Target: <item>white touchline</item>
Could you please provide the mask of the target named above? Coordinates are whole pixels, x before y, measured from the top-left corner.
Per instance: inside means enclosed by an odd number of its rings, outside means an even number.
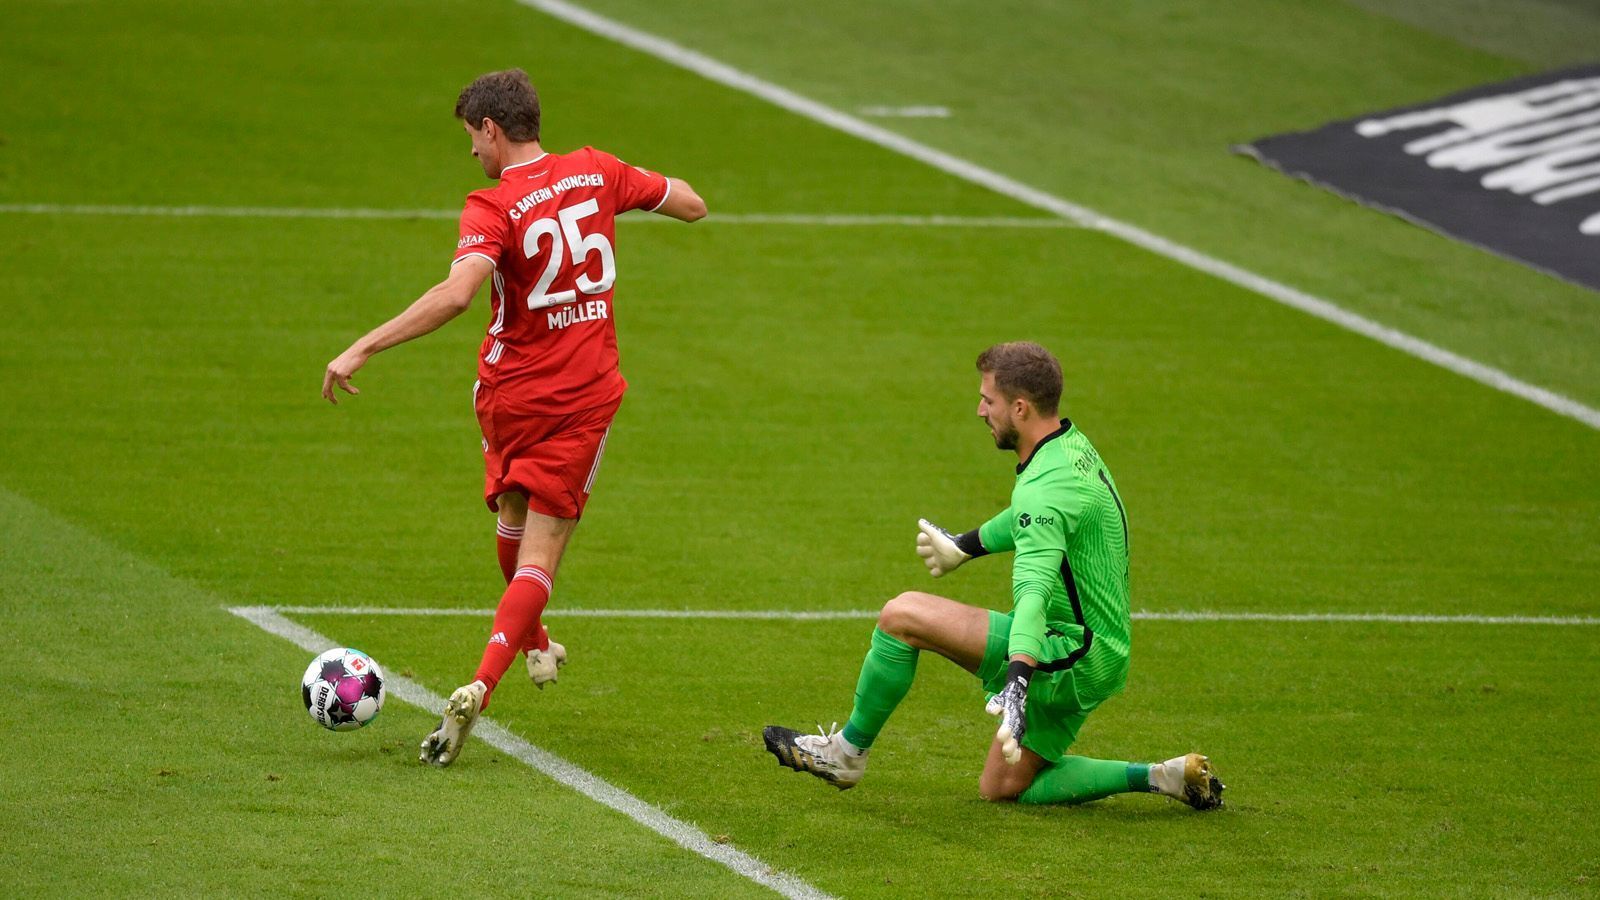
[[[914,105],[904,106],[873,105],[860,107],[857,111],[863,115],[875,117],[896,118],[947,118],[952,114],[948,107],[933,105]]]
[[[1356,613],[1315,612],[1301,613],[1196,611],[1141,611],[1131,613],[1133,620],[1192,622],[1311,622],[1419,624],[1600,626],[1600,617],[1511,615]],[[553,617],[600,618],[825,621],[874,619],[880,614],[875,610],[725,610],[703,609],[599,609],[552,607],[544,614]],[[354,606],[278,605],[263,608],[287,614],[311,615],[428,616],[493,617],[494,609]]]
[[[629,817],[674,842],[784,896],[794,898],[829,898],[826,894],[795,876],[775,870],[760,860],[727,844],[719,844],[694,826],[673,817],[646,802],[554,754],[536,746],[484,716],[478,720],[473,733],[480,740],[586,796]],[[229,607],[230,612],[279,637],[285,638],[308,652],[318,653],[341,644],[287,619],[271,606]],[[446,700],[410,679],[390,671],[385,678],[386,689],[401,700],[435,714],[441,713]]]
[[[1331,302],[1215,258],[1188,247],[1025,184],[1014,179],[840,111],[663,38],[628,26],[563,0],[517,0],[524,5],[727,86],[756,96],[791,112],[927,164],[945,172],[1089,228],[1106,232],[1133,244],[1379,342],[1500,391],[1513,395],[1600,430],[1600,410],[1514,377],[1509,374],[1344,309]]]
[[[461,210],[426,209],[212,206],[195,205],[179,206],[13,203],[0,205],[0,213],[7,214],[174,217],[413,220],[458,220]],[[712,213],[702,221],[713,224],[758,224],[842,227],[882,226],[973,228],[1021,228],[1058,229],[1079,227],[1073,223],[1056,217],[969,216],[895,214],[794,213]],[[620,223],[655,223],[675,221],[662,216],[636,214],[618,217]]]

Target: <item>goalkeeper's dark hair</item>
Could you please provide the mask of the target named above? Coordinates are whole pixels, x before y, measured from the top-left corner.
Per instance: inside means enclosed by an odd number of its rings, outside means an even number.
[[[1053,415],[1057,413],[1063,386],[1063,376],[1059,361],[1041,345],[1031,342],[1017,341],[993,345],[979,354],[976,364],[979,373],[993,373],[996,388],[1009,400],[1020,396],[1026,398],[1042,415]]]
[[[540,138],[540,106],[537,93],[524,69],[515,68],[482,75],[461,91],[455,107],[455,116],[476,129],[482,129],[484,119],[493,119],[512,142],[521,143],[536,141]]]

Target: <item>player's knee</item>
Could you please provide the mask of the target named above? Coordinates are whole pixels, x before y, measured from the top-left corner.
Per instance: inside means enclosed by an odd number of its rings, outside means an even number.
[[[983,800],[991,802],[1013,802],[1022,791],[1024,786],[1019,786],[1005,776],[985,772],[979,778],[979,794]]]
[[[499,516],[502,522],[519,527],[524,525],[527,517],[528,509],[527,500],[523,495],[513,492],[508,492],[499,495],[497,502],[500,511]]]
[[[920,595],[915,592],[907,592],[896,596],[887,602],[882,609],[878,621],[878,627],[886,633],[902,640],[913,635],[920,620],[921,605],[919,601]]]

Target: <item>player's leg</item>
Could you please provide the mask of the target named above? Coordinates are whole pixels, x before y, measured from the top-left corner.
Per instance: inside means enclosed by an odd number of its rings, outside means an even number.
[[[988,611],[924,592],[906,592],[895,597],[883,606],[857,684],[854,707],[842,735],[853,747],[863,750],[870,748],[886,722],[911,688],[920,650],[935,651],[970,672],[977,672],[987,647]]]
[[[458,756],[476,720],[488,704],[489,698],[515,657],[517,649],[542,630],[540,619],[553,587],[552,573],[556,568],[578,520],[546,516],[530,510],[526,512],[524,537],[518,555],[518,566],[497,607],[491,633],[473,680],[450,694],[438,728],[422,740],[420,759],[437,766],[449,766]],[[547,640],[547,651],[534,650],[529,653],[530,671],[534,668],[535,656],[553,672],[565,658],[565,649]]]
[[[1035,781],[1038,774],[1050,765],[1040,756],[1030,749],[1023,748],[1021,757],[1015,765],[1006,762],[1001,743],[998,739],[991,743],[979,783],[980,796],[986,800],[995,801],[1014,800]]]
[[[1080,692],[1074,682],[1076,673],[1071,669],[1036,672],[1029,689],[1022,757],[1015,765],[1006,762],[998,739],[990,748],[979,783],[980,796],[991,801],[1017,800],[1026,803],[1081,803],[1128,791],[1147,790],[1147,766],[1066,755],[1089,712],[1078,707]],[[1009,658],[1011,616],[991,612],[984,660],[978,671],[987,691],[1000,690]],[[1047,636],[1043,659],[1059,659],[1068,656],[1074,648],[1064,643],[1065,638]]]
[[[1144,764],[1067,754],[1089,712],[1050,703],[1056,697],[1066,697],[1075,707],[1077,694],[1071,681],[1075,673],[1068,671],[1036,674],[1030,689],[1022,759],[1015,765],[1006,764],[998,740],[991,747],[979,785],[981,795],[987,800],[1013,800],[1026,804],[1080,804],[1122,793],[1159,793],[1179,799],[1199,810],[1221,807],[1222,783],[1213,776],[1207,758],[1194,753],[1162,763]]]
[[[520,465],[513,465],[519,484],[528,487],[524,504],[524,532],[513,579],[527,577],[546,582],[546,604],[569,539],[586,505],[602,459],[612,423],[621,405],[619,401],[558,418],[559,424]],[[567,659],[566,647],[551,640],[548,631],[536,616],[532,625],[524,632],[520,646],[525,653],[528,673],[536,688],[555,682]]]
[[[505,581],[509,584],[516,571],[521,542],[524,535],[527,512],[526,500],[520,493],[508,492],[500,495],[498,501],[499,509],[496,520],[496,540],[497,558]]]
[[[550,516],[529,509],[525,514],[524,533],[518,555],[517,568],[496,609],[493,626],[474,680],[483,683],[487,688],[483,701],[485,706],[519,650],[529,648],[529,658],[553,649],[543,631],[541,618],[553,590],[554,574],[577,523],[578,519]],[[549,664],[553,669],[557,663],[552,659]]]
[[[1022,782],[1020,773],[1012,777],[993,769],[1006,765],[993,748],[979,789],[987,800],[1015,799],[1024,804],[1080,804],[1122,793],[1159,793],[1182,801],[1196,809],[1207,810],[1222,807],[1223,786],[1211,769],[1207,758],[1199,754],[1189,754],[1162,763],[1144,764],[1065,755],[1054,763],[1047,763],[1029,751],[1024,751],[1024,763],[1031,756],[1041,763],[1030,782]]]
[[[529,565],[548,573],[551,583],[551,590],[568,542],[577,524],[577,518],[565,519],[528,511],[523,546],[519,551],[519,572]],[[526,657],[526,666],[530,679],[539,690],[558,679],[559,671],[567,662],[567,647],[550,639],[548,630],[539,619],[524,635],[520,646]]]
[[[520,493],[508,492],[499,495],[497,519],[497,556],[505,581],[509,585],[517,571],[528,512],[527,500]],[[528,656],[530,670],[539,669],[534,678],[537,687],[555,679],[553,672],[547,677],[543,677],[550,661],[541,658],[540,654],[551,653],[548,629],[542,624],[525,638],[520,649]],[[563,647],[560,660],[564,663],[565,652]],[[550,575],[556,574],[553,568]]]
[[[858,679],[854,707],[844,731],[831,734],[807,735],[775,725],[764,729],[764,743],[782,765],[814,774],[844,790],[857,784],[864,772],[867,752],[892,713],[907,694],[914,679],[920,650],[933,650],[974,673],[983,659],[987,638],[987,611],[930,594],[912,592],[899,595],[884,605]]]

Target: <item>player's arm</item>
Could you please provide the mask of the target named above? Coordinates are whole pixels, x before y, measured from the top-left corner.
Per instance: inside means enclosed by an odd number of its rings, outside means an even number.
[[[1010,533],[1011,510],[1009,506],[978,528],[959,534],[953,534],[925,519],[918,519],[919,533],[916,540],[917,554],[923,558],[933,577],[940,577],[971,559],[994,552],[1006,552],[1015,548]]]
[[[1028,687],[1042,653],[1047,630],[1047,607],[1060,581],[1069,532],[1076,527],[1077,517],[1069,488],[1054,477],[1021,482],[1013,492],[1007,527],[1015,553],[1013,560],[1013,607],[1008,649],[1009,664],[1004,687],[987,704],[986,711],[1001,718],[995,737],[1007,762],[1015,765],[1021,758],[1021,745],[1026,727],[1025,711]]]
[[[400,314],[366,334],[328,364],[321,393],[329,402],[337,404],[335,387],[353,395],[360,393],[350,382],[351,377],[375,354],[396,345],[430,333],[466,310],[482,284],[494,270],[494,265],[485,257],[473,255],[461,258],[453,265],[447,278],[427,291]]]
[[[1025,535],[1013,561],[1013,598],[1012,621],[1008,650],[1011,659],[1024,658],[1031,662],[1036,661],[1042,652],[1047,628],[1047,604],[1062,576],[1063,549],[1046,545],[1026,546],[1028,539]]]
[[[987,552],[994,553],[1010,552],[1017,548],[1011,529],[1014,518],[1013,509],[1009,506],[976,529],[976,537]]]
[[[1021,745],[1026,729],[1025,712],[1028,688],[1037,666],[1046,634],[1046,610],[1055,582],[1059,577],[1064,550],[1057,546],[1059,533],[1048,534],[1057,530],[1037,525],[1021,529],[1013,564],[1013,599],[1012,622],[1008,650],[1009,663],[1003,688],[987,702],[986,711],[1001,718],[996,737],[1007,763],[1014,764],[1021,759]]]
[[[1013,659],[1020,655],[1032,660],[1038,660],[1043,647],[1046,631],[1047,604],[1061,581],[1069,534],[1076,529],[1079,516],[1073,481],[1061,478],[1045,478],[1018,485],[1013,494],[1012,517],[1008,524],[1015,551],[1013,559],[1013,612],[1008,652]]]
[[[705,217],[708,210],[704,201],[687,182],[677,178],[667,178],[668,187],[666,196],[652,212],[687,222],[693,222]]]

